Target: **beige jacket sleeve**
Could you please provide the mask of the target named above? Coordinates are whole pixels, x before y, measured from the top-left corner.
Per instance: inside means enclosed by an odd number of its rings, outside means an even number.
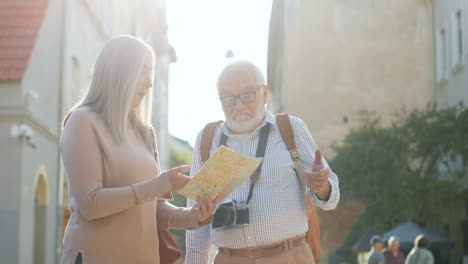
[[[212,216],[203,222],[199,223],[194,212],[190,210],[192,208],[182,207],[178,207],[171,204],[165,200],[159,200],[157,210],[158,225],[163,228],[176,229],[195,229],[208,224],[212,222]],[[157,163],[159,164],[159,156],[157,150],[157,145],[156,136],[153,128],[152,132],[154,141],[155,151],[154,156]],[[172,199],[173,197],[171,193],[167,193],[162,196],[168,199]]]
[[[196,229],[212,223],[213,218],[212,216],[208,218],[202,222],[198,222],[195,213],[191,209],[186,207],[178,207],[173,205],[168,202],[163,200],[158,200],[158,210],[157,214],[158,220],[158,225],[163,228],[178,229]]]
[[[149,180],[132,185],[115,188],[105,188],[103,185],[103,160],[95,126],[93,122],[96,122],[95,118],[90,111],[77,110],[71,114],[64,128],[61,139],[61,145],[63,160],[68,178],[70,197],[70,203],[75,205],[81,216],[89,220],[105,217],[114,214],[141,203],[155,199],[170,191],[172,187],[167,174],[163,173],[160,175]]]
[[[190,210],[190,208],[180,207],[175,206],[166,201],[160,200],[158,202],[158,209],[157,213],[158,223],[159,226],[165,228],[187,229],[191,229],[200,227],[197,220],[195,213]]]

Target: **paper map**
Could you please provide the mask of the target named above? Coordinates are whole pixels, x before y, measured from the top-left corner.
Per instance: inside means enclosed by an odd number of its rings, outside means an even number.
[[[214,199],[217,197],[216,203],[217,202],[223,201],[234,189],[251,175],[257,168],[260,164],[263,158],[248,158],[230,149],[223,146],[220,146],[216,151],[205,163],[194,177],[177,192],[196,201],[198,196],[203,198],[207,195]]]

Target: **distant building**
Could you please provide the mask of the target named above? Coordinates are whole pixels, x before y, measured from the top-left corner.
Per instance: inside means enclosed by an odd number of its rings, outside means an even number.
[[[289,1],[273,0],[270,27],[268,59],[268,83],[271,93],[269,105],[274,112],[286,112],[299,117],[305,121],[319,146],[330,161],[334,154],[331,148],[332,143],[339,142],[354,128],[360,126],[360,117],[358,113],[362,110],[375,111],[382,117],[384,122],[390,122],[392,113],[404,107],[411,109],[424,106],[433,98],[434,90],[433,71],[434,67],[433,42],[432,7],[430,0],[404,1],[345,0],[339,1],[293,0]],[[352,214],[348,217],[337,217],[345,212],[356,212],[362,205],[348,201],[342,201],[336,211],[329,212],[317,211],[321,222],[321,230],[324,255],[336,250],[343,241],[359,214]]]
[[[435,80],[436,78],[435,93],[436,101],[442,106],[453,105],[462,101],[466,104],[468,104],[468,30],[468,1],[458,0],[433,0],[434,12],[434,26],[435,56],[436,67],[435,68]]]
[[[0,249],[1,263],[56,263],[60,260],[63,229],[67,221],[67,195],[66,179],[59,152],[60,124],[65,113],[89,85],[93,65],[100,50],[111,37],[118,34],[131,34],[142,38],[152,45],[156,51],[155,102],[155,117],[153,122],[157,131],[162,162],[168,161],[167,133],[167,94],[168,64],[175,60],[175,52],[166,41],[165,0],[143,1],[82,0],[74,1],[48,0],[9,0],[0,2],[0,99]]]
[[[440,107],[453,105],[463,101],[466,107],[468,99],[468,0],[375,1],[371,0],[343,1],[311,1],[293,0],[289,1],[273,0],[270,27],[268,65],[268,83],[271,91],[270,106],[274,112],[288,112],[301,118],[307,123],[316,141],[330,160],[334,154],[330,147],[333,142],[340,142],[349,131],[359,125],[358,111],[364,109],[377,112],[386,123],[392,118],[391,113],[403,107],[410,109],[419,108],[434,100]],[[455,247],[445,259],[450,259],[451,263],[460,263],[462,257],[468,264],[468,200],[464,209],[453,213],[452,222],[430,227],[454,240]],[[340,232],[333,234],[333,227],[341,227],[345,224],[335,215],[350,209],[350,205],[340,203],[340,208],[333,212],[318,212],[322,223],[322,240],[325,254],[334,250],[339,246],[348,232],[349,228],[340,228]],[[345,218],[345,222],[354,221],[352,217]],[[468,188],[468,174],[464,180]]]
[[[435,77],[436,81],[434,89],[435,100],[439,107],[453,106],[461,102],[468,105],[468,29],[468,1],[452,0],[443,1],[439,0],[434,0],[434,36],[435,48],[434,52],[435,58]],[[464,182],[465,188],[468,188],[468,175]]]
[[[340,141],[351,129],[359,124],[358,112],[363,109],[377,111],[386,120],[390,119],[390,114],[404,106],[411,108],[423,106],[433,98],[433,56],[432,11],[431,4],[429,0],[405,1],[382,1],[366,0],[344,1],[312,1],[293,0],[289,1],[273,0],[269,45],[268,68],[268,83],[272,94],[270,104],[274,111],[286,111],[303,119],[308,125],[316,140],[327,156],[332,155],[330,145],[335,141]]]
[[[468,1],[464,0],[432,0],[433,6],[434,34],[435,50],[434,48],[435,62],[435,81],[434,92],[435,100],[440,107],[452,106],[462,101],[466,107],[468,103]],[[468,199],[465,202],[465,209],[458,212],[454,212],[454,221],[445,223],[435,228],[452,238],[456,247],[451,251],[450,260],[457,263],[468,264]],[[463,181],[464,188],[468,189],[468,175],[465,175]],[[459,161],[452,165],[453,166],[463,166]],[[459,260],[462,255],[463,261]]]

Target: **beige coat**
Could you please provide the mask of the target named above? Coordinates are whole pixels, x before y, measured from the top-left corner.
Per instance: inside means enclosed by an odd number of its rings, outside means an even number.
[[[61,138],[62,156],[68,178],[69,204],[72,213],[65,232],[62,264],[71,264],[75,262],[77,254],[81,253],[84,264],[130,263],[159,264],[157,225],[173,228],[199,228],[196,216],[186,208],[177,208],[164,201],[156,199],[173,189],[166,172],[156,177],[160,173],[157,158],[145,148],[142,140],[130,129],[128,142],[119,146],[115,143],[97,114],[87,109],[82,108],[73,112],[66,123]]]

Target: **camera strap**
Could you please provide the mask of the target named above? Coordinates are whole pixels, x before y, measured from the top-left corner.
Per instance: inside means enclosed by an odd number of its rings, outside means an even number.
[[[260,133],[259,140],[256,152],[256,157],[264,157],[267,144],[268,140],[268,136],[270,131],[270,123],[266,123],[266,125],[262,127]],[[261,169],[263,164],[263,159],[260,164],[250,177],[251,177],[251,184],[246,204],[250,204],[249,203],[253,195],[253,190],[255,185],[258,181],[261,173]],[[227,147],[227,136],[223,133],[222,132],[219,142],[220,147],[222,145]]]

